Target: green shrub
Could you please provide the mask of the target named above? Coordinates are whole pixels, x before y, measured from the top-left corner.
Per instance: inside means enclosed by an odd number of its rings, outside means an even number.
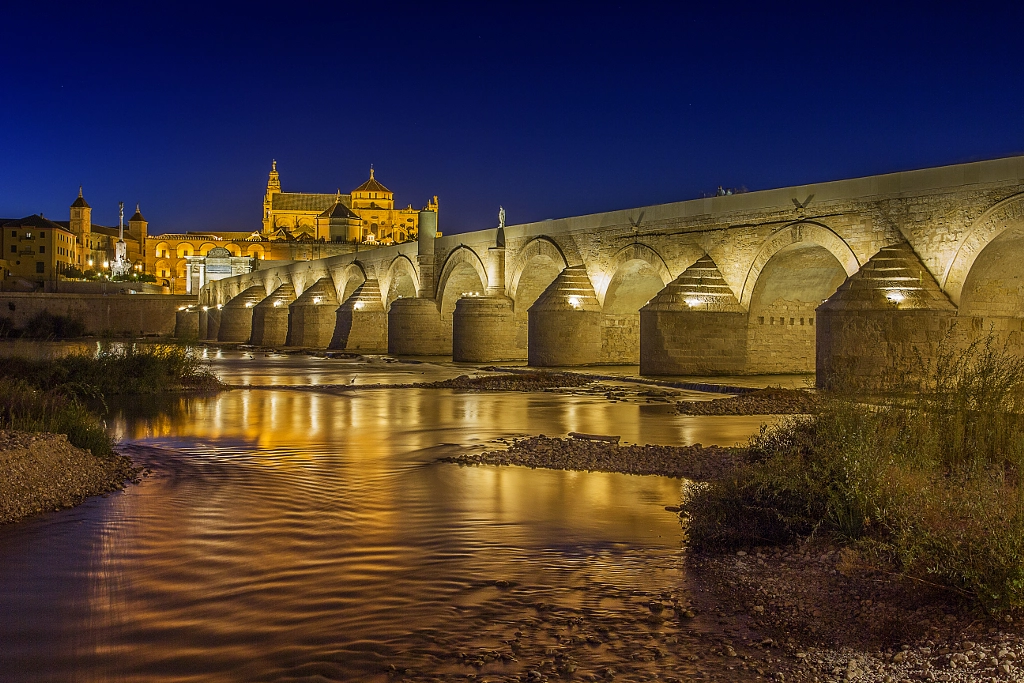
[[[750,444],[747,463],[725,480],[691,488],[684,502],[690,542],[694,548],[726,548],[781,543],[812,534],[827,534],[842,542],[855,542],[901,567],[903,572],[949,585],[991,609],[1024,606],[1024,383],[1024,361],[987,339],[963,349],[944,348],[928,374],[919,394],[893,391],[878,397],[831,395],[824,399],[822,413],[764,430]]]
[[[114,346],[94,355],[74,354],[54,359],[0,358],[0,377],[20,378],[43,390],[58,390],[85,400],[120,394],[147,394],[171,391],[196,390],[212,390],[220,387],[220,383],[190,347],[168,344],[125,344]]]
[[[77,399],[59,391],[39,391],[20,379],[1,378],[0,383],[0,428],[29,431],[36,431],[66,434],[73,445],[91,450],[94,455],[102,457],[113,454],[113,442],[98,418],[87,410]]]
[[[83,336],[85,332],[85,327],[81,320],[64,315],[51,313],[45,309],[27,320],[23,332],[24,336],[40,339],[64,339]]]

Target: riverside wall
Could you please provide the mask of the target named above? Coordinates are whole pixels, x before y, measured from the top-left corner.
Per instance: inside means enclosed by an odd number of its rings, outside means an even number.
[[[112,294],[18,293],[2,292],[0,296],[0,317],[10,318],[15,328],[23,329],[32,317],[45,311],[55,315],[63,315],[79,321],[84,325],[87,334],[125,336],[171,336],[175,330],[176,314],[181,307],[195,306],[199,298],[192,296],[149,294]]]

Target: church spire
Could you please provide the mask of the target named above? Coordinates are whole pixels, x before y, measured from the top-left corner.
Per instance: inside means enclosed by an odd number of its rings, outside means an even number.
[[[281,189],[279,174],[276,168],[276,159],[272,161],[272,168],[270,172],[267,187],[267,194],[268,196],[275,193],[279,193]]]

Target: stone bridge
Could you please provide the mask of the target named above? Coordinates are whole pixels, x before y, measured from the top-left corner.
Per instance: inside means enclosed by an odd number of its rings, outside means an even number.
[[[1024,315],[1024,156],[704,199],[488,229],[436,238],[436,213],[421,212],[418,241],[263,270],[210,283],[201,291],[200,337],[220,341],[412,355],[451,355],[457,361],[487,362],[524,359],[537,366],[640,363],[642,373],[669,375],[814,372],[826,373],[842,365],[848,370],[877,373],[894,352],[934,355],[937,343],[953,329],[994,331],[1020,348]]]

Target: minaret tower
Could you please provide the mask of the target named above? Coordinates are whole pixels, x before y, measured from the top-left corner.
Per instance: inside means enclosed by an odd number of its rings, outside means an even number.
[[[129,220],[129,234],[139,242],[139,252],[141,257],[145,257],[146,240],[148,236],[148,223],[142,215],[138,203],[135,212]]]
[[[272,216],[272,208],[273,196],[281,192],[281,187],[279,175],[276,166],[276,160],[272,160],[272,168],[270,172],[264,201],[263,214],[263,233],[268,234],[272,233],[274,228]]]
[[[70,208],[70,220],[69,227],[71,231],[77,238],[76,252],[76,264],[80,266],[85,262],[91,249],[91,207],[83,198],[81,185],[78,196]]]

